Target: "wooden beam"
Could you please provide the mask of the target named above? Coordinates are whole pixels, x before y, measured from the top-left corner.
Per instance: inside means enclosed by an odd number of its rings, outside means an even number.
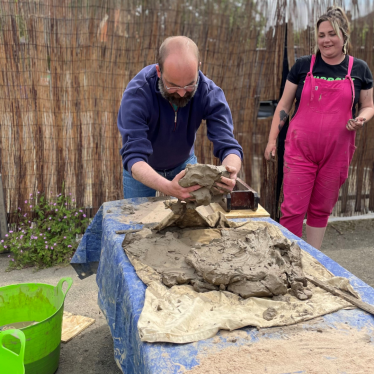
[[[345,293],[330,285],[311,276],[306,275],[306,279],[315,285],[331,293],[336,296],[340,297],[356,306],[361,309],[373,315],[374,315],[374,306],[371,305]]]

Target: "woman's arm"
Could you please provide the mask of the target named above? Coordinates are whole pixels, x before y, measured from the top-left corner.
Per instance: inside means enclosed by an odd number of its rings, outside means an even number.
[[[349,120],[346,126],[347,130],[352,131],[356,131],[361,128],[362,128],[365,122],[370,120],[374,115],[373,92],[373,88],[366,90],[361,90],[360,94],[359,103],[359,109],[358,116],[354,119]]]
[[[296,92],[298,85],[294,84],[287,80],[282,97],[278,104],[273,117],[270,133],[269,134],[268,143],[266,147],[264,157],[268,160],[275,156],[276,148],[276,141],[280,131],[286,122],[294,100]]]

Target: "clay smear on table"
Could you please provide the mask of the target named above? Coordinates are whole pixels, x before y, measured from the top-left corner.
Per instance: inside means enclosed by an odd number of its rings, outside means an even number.
[[[254,222],[235,229],[214,229],[215,237],[207,244],[195,242],[191,239],[193,230],[178,230],[156,233],[146,228],[139,233],[127,234],[123,243],[126,253],[154,269],[160,276],[160,280],[167,286],[186,284],[191,284],[198,293],[213,290],[228,290],[245,298],[252,297],[268,297],[286,294],[290,287],[295,296],[302,300],[309,298],[312,294],[309,289],[302,270],[300,248],[282,235],[279,229],[266,222]]]
[[[290,326],[282,328],[279,336],[271,339],[264,337],[255,343],[248,342],[247,345],[219,350],[216,346],[208,352],[198,356],[199,365],[190,370],[183,372],[190,374],[225,374],[229,373],[242,374],[255,374],[264,373],[268,374],[291,373],[323,374],[342,373],[374,373],[374,345],[368,333],[364,330],[359,331],[341,324],[337,329],[321,329],[310,331],[300,328],[294,329]],[[269,333],[274,329],[267,329]]]
[[[160,280],[168,287],[190,283],[197,292],[216,290],[230,291],[244,298],[255,297],[269,297],[286,294],[290,287],[296,297],[302,300],[310,298],[312,294],[308,287],[302,269],[300,248],[297,244],[284,237],[278,228],[266,222],[238,223],[228,221],[222,213],[216,213],[206,217],[201,216],[196,210],[197,205],[208,204],[215,199],[222,199],[222,195],[215,186],[222,176],[230,176],[225,167],[198,164],[186,166],[186,175],[178,182],[184,188],[198,184],[205,187],[193,193],[195,201],[186,203],[178,201],[167,201],[166,205],[172,210],[173,214],[154,228],[154,232],[145,228],[140,233],[127,234],[123,243],[126,253],[154,269],[160,276]],[[175,226],[180,228],[193,227],[208,227],[221,228],[216,237],[207,243],[200,243],[193,241],[187,231],[182,234],[180,230],[168,227]],[[263,318],[274,318],[273,312],[269,311]],[[160,232],[167,228],[168,232]]]

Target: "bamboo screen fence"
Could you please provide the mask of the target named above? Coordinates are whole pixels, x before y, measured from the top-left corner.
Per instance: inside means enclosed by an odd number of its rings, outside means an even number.
[[[318,7],[313,7],[313,1],[301,0],[308,15],[304,24],[298,24],[300,7],[287,0],[260,1],[196,0],[68,0],[8,1],[0,0],[0,162],[9,220],[14,220],[13,212],[19,207],[27,211],[25,202],[31,193],[42,191],[48,195],[57,195],[65,185],[65,191],[75,196],[77,205],[84,207],[93,215],[103,202],[122,198],[121,174],[122,168],[119,152],[121,144],[116,122],[122,94],[128,83],[144,66],[155,63],[158,47],[165,38],[172,35],[186,35],[196,42],[200,50],[202,72],[223,89],[232,111],[236,137],[244,148],[245,157],[241,177],[260,188],[265,207],[276,216],[275,196],[276,164],[268,165],[262,163],[262,155],[265,147],[271,119],[257,119],[260,101],[279,99],[286,32],[288,45],[287,49],[290,66],[294,63],[296,55],[309,54],[313,44],[312,25],[317,15],[324,11],[331,2],[318,0]],[[374,134],[372,121],[359,136],[358,145],[349,180],[344,187],[336,213],[349,214],[374,210]],[[373,72],[373,14],[358,20],[356,4],[353,25],[354,55],[367,61]],[[216,164],[203,123],[196,137],[195,151],[200,162]]]

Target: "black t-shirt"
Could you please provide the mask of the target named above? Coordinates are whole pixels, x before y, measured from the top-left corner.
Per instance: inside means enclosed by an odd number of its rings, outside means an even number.
[[[367,90],[373,88],[373,76],[366,62],[355,57],[351,73],[351,77],[353,81],[355,89],[355,98],[354,105],[352,109],[352,118],[356,118],[356,107],[359,100],[361,90]],[[330,80],[344,79],[347,74],[348,70],[349,56],[347,55],[341,63],[337,65],[330,65],[323,61],[320,53],[318,53],[313,67],[313,76],[316,78]],[[290,71],[287,78],[290,82],[298,85],[296,93],[296,99],[294,116],[298,109],[306,76],[310,69],[311,55],[300,57],[293,66]]]

